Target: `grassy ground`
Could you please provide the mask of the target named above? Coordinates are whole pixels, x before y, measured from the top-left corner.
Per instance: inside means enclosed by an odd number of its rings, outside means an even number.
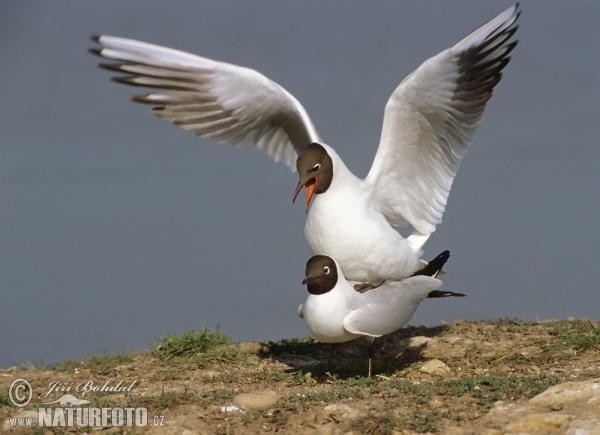
[[[174,417],[188,415],[190,429],[201,427],[213,433],[289,432],[312,427],[326,405],[334,403],[345,404],[360,411],[360,417],[335,423],[341,428],[368,434],[390,433],[394,430],[409,430],[417,432],[443,432],[446,427],[467,424],[473,425],[499,401],[513,401],[532,397],[552,385],[571,380],[582,380],[600,377],[600,328],[598,323],[581,320],[528,322],[512,319],[495,321],[470,322],[460,321],[436,327],[409,327],[377,341],[373,378],[367,378],[366,344],[361,340],[338,346],[329,372],[324,368],[331,348],[310,338],[263,343],[236,343],[227,337],[214,331],[187,332],[180,336],[167,336],[152,346],[150,352],[95,356],[79,361],[69,361],[46,367],[25,366],[0,372],[0,423],[15,413],[8,399],[7,387],[15,376],[30,380],[36,393],[29,407],[35,410],[41,401],[34,400],[54,381],[79,383],[92,379],[100,383],[110,378],[128,384],[138,381],[130,393],[95,392],[84,396],[96,407],[146,407],[150,413]],[[282,397],[271,409],[261,409],[244,413],[223,413],[220,407],[229,405],[236,394],[273,389]],[[449,370],[439,374],[427,374],[419,370],[431,359],[443,360]],[[61,395],[55,393],[47,397],[53,400]],[[63,433],[59,427],[53,433]]]

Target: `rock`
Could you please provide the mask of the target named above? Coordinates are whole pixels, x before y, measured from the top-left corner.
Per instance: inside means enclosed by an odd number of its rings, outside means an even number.
[[[416,336],[409,339],[408,340],[407,347],[410,348],[418,348],[423,346],[430,342],[432,339],[428,337],[422,336]]]
[[[226,413],[232,413],[237,411],[244,412],[246,412],[245,411],[238,407],[234,405],[229,405],[231,406],[225,406],[221,407],[221,412]]]
[[[595,419],[593,420],[576,420],[572,421],[569,425],[569,429],[566,431],[566,435],[600,435],[600,419]]]
[[[480,424],[485,426],[502,428],[502,433],[557,433],[575,435],[600,435],[600,399],[600,387],[597,379],[587,381],[569,382],[552,387],[535,397],[527,401],[514,403],[497,402],[487,415],[480,420]]]
[[[347,405],[343,404],[333,404],[325,407],[324,409],[325,413],[335,420],[336,422],[340,422],[350,420],[354,420],[360,416],[361,414],[359,410],[352,408]]]
[[[249,409],[268,408],[275,404],[279,399],[279,395],[275,392],[271,390],[262,391],[250,393],[245,393],[239,394],[233,398],[233,403],[240,408],[245,409]]]
[[[319,435],[332,435],[335,433],[340,433],[339,429],[336,427],[335,423],[328,423],[326,424],[321,426],[317,428],[316,429],[314,433],[318,434]]]
[[[430,404],[431,408],[439,408],[444,406],[444,404],[441,400],[435,399],[434,399],[430,401]]]
[[[530,407],[526,405],[514,403],[507,403],[501,402],[503,403],[497,403],[490,411],[488,415],[493,416],[497,414],[512,414],[528,410]]]
[[[419,370],[419,372],[429,374],[441,375],[450,372],[450,368],[446,364],[436,358],[425,363]]]
[[[529,433],[539,431],[562,430],[566,430],[569,422],[572,418],[570,415],[562,414],[530,414],[513,423],[508,424],[503,428],[503,432],[514,433],[522,433],[520,432]]]
[[[581,399],[588,400],[595,398],[600,397],[600,378],[596,378],[585,382],[568,382],[551,387],[542,393],[530,399],[530,403],[540,405],[555,406]]]

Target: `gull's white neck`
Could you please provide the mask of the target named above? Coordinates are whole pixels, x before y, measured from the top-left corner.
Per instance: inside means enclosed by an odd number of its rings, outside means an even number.
[[[325,149],[331,158],[333,166],[333,175],[331,183],[325,194],[331,192],[331,193],[343,190],[350,190],[356,188],[361,188],[363,180],[355,176],[347,167],[334,149],[326,144],[321,144]]]

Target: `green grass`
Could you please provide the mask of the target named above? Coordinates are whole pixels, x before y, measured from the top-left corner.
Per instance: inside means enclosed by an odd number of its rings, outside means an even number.
[[[49,367],[57,370],[72,371],[76,369],[90,369],[100,375],[110,375],[117,366],[133,363],[139,359],[140,355],[133,353],[107,353],[100,355],[90,355],[83,359],[59,362]]]
[[[392,434],[392,430],[399,429],[398,424],[400,423],[396,417],[389,413],[381,415],[373,413],[370,413],[357,419],[351,426],[351,430],[362,434],[375,435],[387,435]]]
[[[578,321],[574,322],[558,322],[550,327],[550,334],[556,337],[556,342],[553,347],[560,349],[573,349],[579,352],[585,352],[591,350],[600,350],[600,328],[596,327],[589,321]]]
[[[150,355],[171,366],[184,366],[188,369],[193,369],[203,367],[212,362],[225,363],[246,363],[248,359],[248,354],[244,352],[238,347],[236,342],[224,334],[203,328],[201,332],[187,331],[180,335],[169,334],[162,337],[157,343],[151,344]],[[163,379],[159,376],[154,380],[178,379],[179,374],[172,372],[164,372]]]
[[[10,407],[14,406],[10,401],[8,391],[7,389],[0,389],[0,407]]]
[[[158,342],[151,345],[151,354],[157,358],[163,360],[167,360],[178,357],[192,357],[199,353],[204,353],[222,346],[234,343],[236,343],[226,335],[221,333],[203,328],[201,332],[190,331],[186,331],[181,335],[168,334],[160,338]]]

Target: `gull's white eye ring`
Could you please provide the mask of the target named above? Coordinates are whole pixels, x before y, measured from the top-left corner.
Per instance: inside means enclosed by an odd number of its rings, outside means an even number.
[[[325,274],[329,274],[330,272],[330,268],[327,266],[325,266],[324,269]]]
[[[316,170],[320,169],[321,165],[322,164],[318,163],[314,165],[312,169],[312,171],[318,171]]]

